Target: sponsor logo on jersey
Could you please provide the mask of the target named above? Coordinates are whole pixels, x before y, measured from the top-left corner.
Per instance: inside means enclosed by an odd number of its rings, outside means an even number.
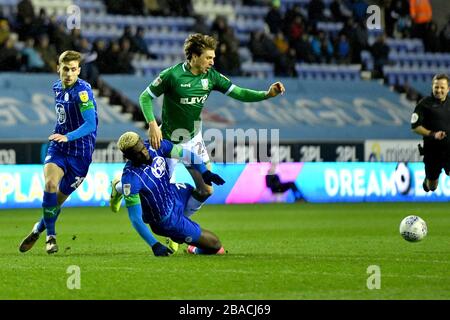
[[[158,76],[152,83],[152,85],[156,87],[157,86],[162,83],[162,79]]]
[[[66,113],[63,105],[58,103],[57,105],[56,103],[55,109],[57,116],[57,121],[59,125],[64,124],[66,120]]]
[[[202,88],[205,90],[208,90],[209,88],[209,83],[208,79],[201,79]]]
[[[419,117],[417,113],[413,113],[411,117],[411,123],[413,123],[413,124],[417,122],[419,118]]]
[[[125,196],[129,196],[131,192],[131,184],[124,184],[122,187],[123,193]]]
[[[191,86],[191,84],[189,83],[185,83],[187,84],[182,84],[179,86],[186,88],[184,87],[190,88]]]
[[[182,98],[180,98],[180,104],[189,104],[204,103],[208,97],[207,93],[206,95],[205,95],[201,97]]]
[[[87,102],[89,100],[89,96],[87,91],[80,91],[78,94],[80,98],[81,102]]]
[[[166,170],[166,163],[163,157],[158,156],[153,159],[151,167],[151,170],[153,174],[156,178],[160,178],[165,174]]]

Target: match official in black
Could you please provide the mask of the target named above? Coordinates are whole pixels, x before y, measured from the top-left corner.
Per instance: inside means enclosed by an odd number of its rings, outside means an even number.
[[[426,176],[423,185],[424,191],[435,191],[438,185],[438,181],[442,168],[448,176],[450,173],[450,139],[447,137],[450,132],[450,102],[448,97],[449,87],[449,77],[445,74],[438,74],[433,77],[432,84],[432,95],[424,98],[418,103],[411,118],[411,127],[414,132],[423,136],[424,143],[423,148],[419,145],[420,152],[424,156],[423,161],[425,165],[425,172]]]

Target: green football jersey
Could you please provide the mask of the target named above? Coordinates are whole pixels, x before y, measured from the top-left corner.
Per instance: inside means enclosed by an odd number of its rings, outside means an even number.
[[[229,79],[211,67],[207,73],[196,75],[192,74],[188,67],[187,61],[168,68],[162,71],[156,79],[146,89],[149,94],[154,98],[164,94],[162,109],[162,124],[161,128],[163,137],[176,143],[182,141],[182,132],[188,132],[192,139],[200,129],[198,125],[201,120],[201,112],[208,97],[211,91],[216,90],[228,95],[232,91],[234,86]],[[179,132],[177,129],[183,129]]]

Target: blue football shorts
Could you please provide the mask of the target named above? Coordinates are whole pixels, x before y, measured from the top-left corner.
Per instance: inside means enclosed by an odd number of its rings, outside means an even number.
[[[177,189],[175,193],[177,198],[171,215],[165,220],[157,224],[150,224],[153,232],[159,235],[171,238],[174,241],[178,243],[197,243],[201,235],[201,226],[184,215],[184,210],[188,200],[189,199],[194,188],[190,185],[186,184],[173,184],[172,187]]]
[[[64,171],[64,175],[60,182],[59,187],[59,191],[66,195],[69,195],[77,189],[82,182],[86,176],[92,159],[91,158],[79,157],[71,156],[63,153],[56,148],[52,146],[48,149],[44,164],[50,163],[54,163]]]

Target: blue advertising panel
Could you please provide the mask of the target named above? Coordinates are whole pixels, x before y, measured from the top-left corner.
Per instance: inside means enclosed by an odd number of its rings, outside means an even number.
[[[439,185],[436,191],[426,193],[421,186],[425,176],[424,167],[422,163],[341,162],[335,163],[306,162],[304,163],[285,163],[280,166],[280,176],[282,181],[286,180],[295,181],[305,201],[316,203],[331,202],[441,202],[450,201],[450,178],[444,174],[440,175]],[[227,181],[223,186],[215,186],[213,194],[206,203],[214,204],[237,203],[267,203],[274,199],[266,185],[264,177],[271,164],[268,163],[232,164],[214,163],[212,169]],[[43,165],[0,165],[0,208],[41,208],[44,186]],[[123,164],[101,164],[93,163],[88,174],[79,188],[69,198],[64,206],[107,206],[110,192],[110,181],[122,172]],[[179,164],[175,172],[176,182],[193,183],[192,179],[183,165]],[[290,196],[286,193],[282,201],[293,202]]]
[[[425,192],[421,186],[425,177],[424,165],[420,163],[394,163],[367,162],[363,163],[305,163],[296,181],[306,201],[313,202],[387,202],[436,201],[445,202],[450,200],[450,178],[443,173],[440,177],[438,189],[434,192]]]

